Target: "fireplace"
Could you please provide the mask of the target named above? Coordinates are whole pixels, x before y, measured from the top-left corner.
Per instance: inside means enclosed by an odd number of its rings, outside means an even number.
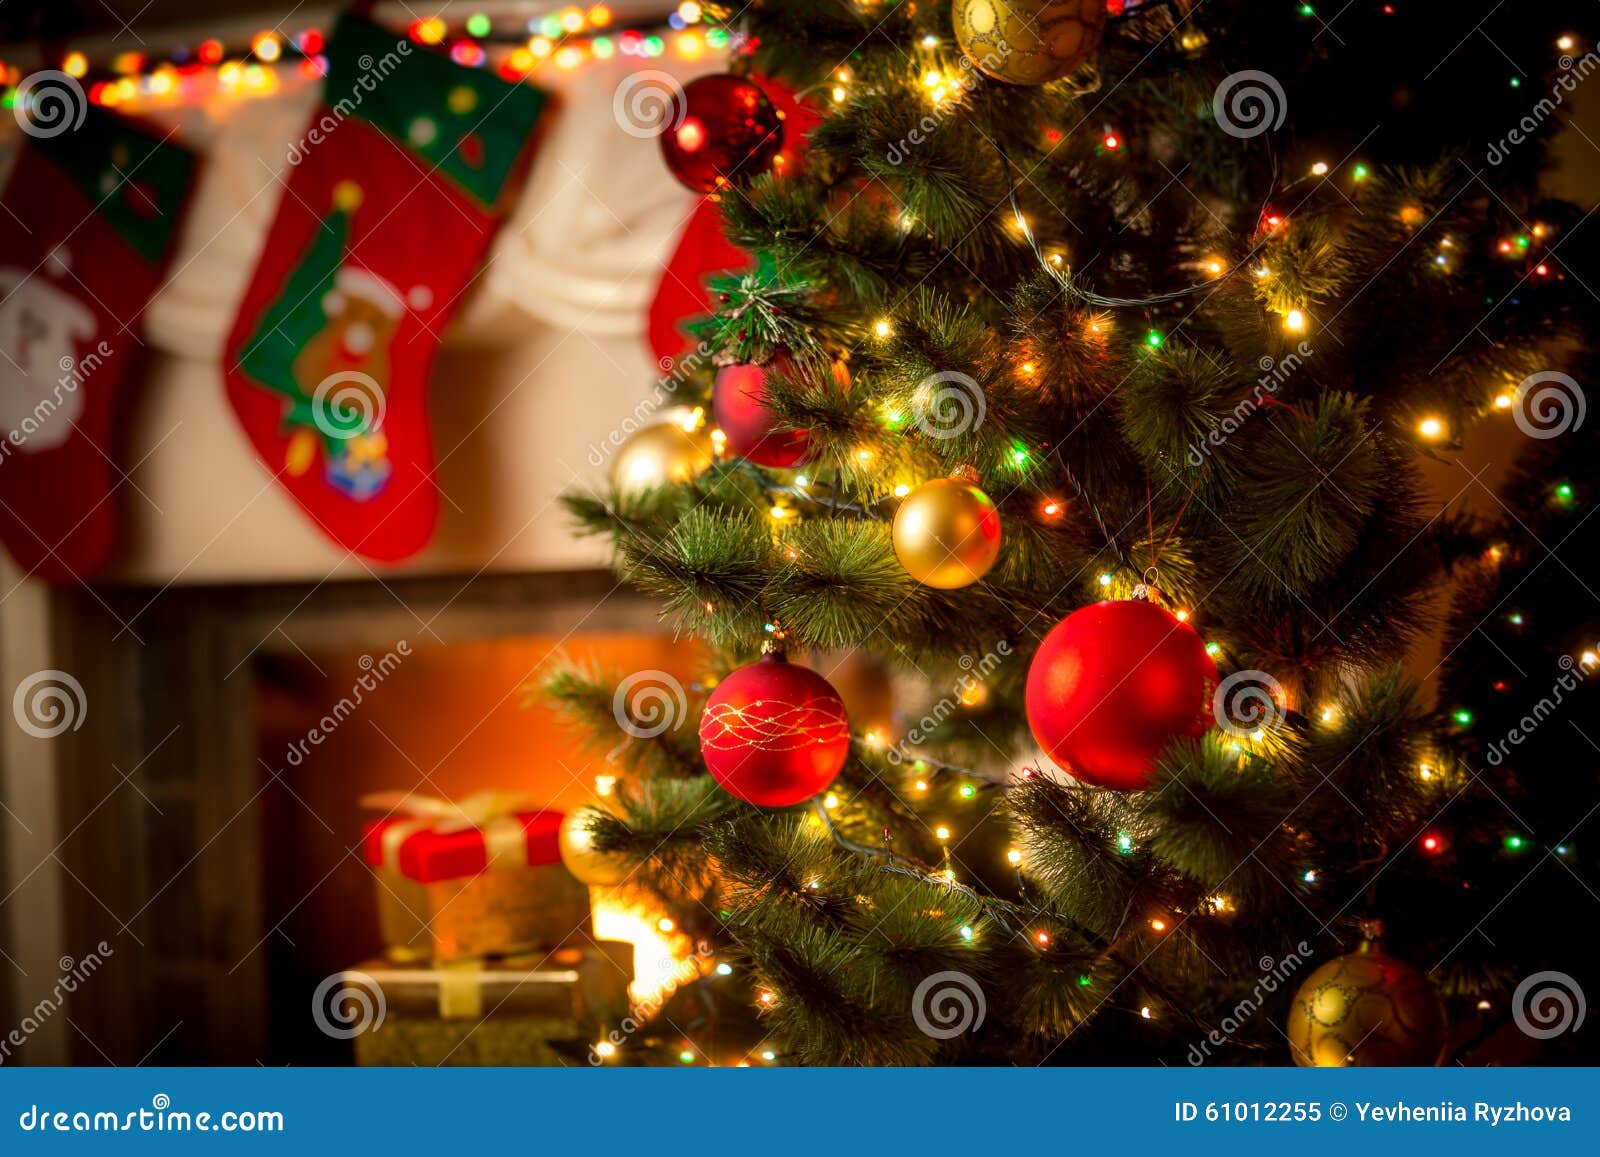
[[[96,725],[59,737],[59,791],[62,942],[71,947],[107,943],[109,959],[72,996],[65,1054],[52,1058],[83,1063],[347,1063],[351,1044],[319,1032],[309,1008],[318,981],[375,955],[379,947],[372,878],[360,855],[361,795],[386,789],[455,797],[489,789],[526,794],[539,804],[565,809],[591,801],[605,758],[583,750],[536,692],[537,681],[565,659],[622,672],[656,667],[690,679],[699,652],[663,634],[650,604],[618,587],[608,573],[590,572],[226,587],[89,589],[55,594],[55,665],[78,676]]]

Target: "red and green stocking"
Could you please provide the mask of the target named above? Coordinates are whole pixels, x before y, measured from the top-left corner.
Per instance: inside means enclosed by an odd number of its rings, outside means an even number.
[[[329,69],[321,106],[291,155],[298,159],[226,346],[224,372],[229,401],[264,463],[329,538],[355,553],[383,561],[409,557],[428,543],[439,506],[426,410],[426,383],[439,339],[502,219],[503,199],[517,175],[546,98],[539,90],[460,65],[348,14],[340,19],[328,46]]]
[[[139,348],[139,318],[160,284],[193,173],[194,156],[142,124],[90,105],[81,123],[51,136],[26,137],[0,202],[0,514],[0,540],[22,568],[55,583],[88,576],[106,560],[115,544],[119,519],[113,493],[121,479],[119,433],[124,377]]]

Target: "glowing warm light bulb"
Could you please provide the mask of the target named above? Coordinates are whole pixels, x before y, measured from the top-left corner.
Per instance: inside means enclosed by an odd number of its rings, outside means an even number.
[[[1101,573],[1098,578],[1099,585],[1103,587],[1108,587],[1112,584],[1113,578],[1110,573]]]
[[[1140,1012],[1141,1017],[1146,1020],[1151,1019],[1151,1011],[1149,1006],[1142,1006]]]
[[[1045,930],[1040,930],[1035,933],[1036,942],[1042,946],[1047,946],[1050,942],[1050,936]]]
[[[1337,711],[1335,707],[1331,706],[1326,706],[1321,710],[1320,715],[1322,722],[1327,723],[1333,723],[1337,718]]]
[[[616,1045],[609,1041],[601,1041],[594,1046],[594,1050],[597,1056],[604,1058],[609,1058],[615,1055],[617,1051]]]
[[[1434,772],[1430,765],[1426,763],[1422,763],[1418,765],[1418,773],[1420,778],[1424,780],[1431,780],[1434,774]]]
[[[1175,617],[1181,622],[1186,622],[1190,616],[1187,610],[1181,609],[1175,612]]]
[[[1006,855],[1007,861],[1013,865],[1017,865],[1021,863],[1023,857],[1021,852],[1016,849],[1009,849]]]
[[[924,780],[917,780],[914,786],[914,789],[919,792],[926,792],[929,788],[928,783]]]
[[[1435,852],[1439,850],[1440,846],[1440,839],[1435,835],[1430,834],[1424,837],[1421,842],[1422,846],[1426,851]]]
[[[1575,45],[1575,38],[1570,35],[1563,35],[1557,39],[1556,44],[1559,49],[1563,51],[1570,51]]]
[[[1054,518],[1058,516],[1062,513],[1063,507],[1061,501],[1056,499],[1045,499],[1041,505],[1040,510],[1043,517],[1048,518]]]
[[[1150,920],[1150,926],[1152,930],[1159,934],[1164,932],[1167,927],[1166,922],[1159,918]]]
[[[786,508],[779,505],[774,505],[769,512],[771,517],[776,520],[781,520],[787,517],[790,513]]]
[[[942,841],[947,841],[951,834],[949,829],[945,826],[941,825],[935,831],[936,838]]]
[[[824,807],[830,810],[836,809],[840,801],[836,794],[829,792],[824,799]]]
[[[877,337],[882,338],[886,338],[892,333],[892,327],[887,319],[879,319],[874,326],[874,332]]]
[[[902,483],[895,486],[892,493],[897,497],[905,497],[910,493],[911,487],[906,484]]]
[[[1025,375],[1032,375],[1035,371],[1036,368],[1033,362],[1023,362],[1019,370]]]
[[[668,917],[661,917],[657,922],[657,927],[661,932],[668,933],[674,931],[676,926],[674,921]]]
[[[258,59],[264,62],[270,63],[278,60],[281,54],[281,42],[275,34],[269,31],[264,31],[257,34],[252,43],[252,50]]]
[[[1305,314],[1300,309],[1292,309],[1285,315],[1284,328],[1291,333],[1304,332],[1307,323]]]
[[[1418,431],[1424,437],[1430,439],[1437,439],[1444,433],[1444,423],[1436,417],[1428,417],[1419,422]]]
[[[776,999],[775,994],[770,991],[764,990],[758,994],[758,1000],[760,1004],[767,1006],[774,1004]]]
[[[81,52],[74,51],[67,54],[62,61],[62,71],[72,78],[82,78],[88,70],[88,62],[86,56]]]
[[[1513,395],[1509,393],[1501,393],[1495,397],[1493,403],[1496,409],[1504,410],[1510,408],[1513,403],[1514,399]]]
[[[1212,259],[1207,264],[1207,269],[1213,276],[1220,275],[1224,269],[1224,265],[1220,260]]]
[[[1329,170],[1328,163],[1319,161],[1312,166],[1311,171],[1312,174],[1318,176],[1325,175]]]

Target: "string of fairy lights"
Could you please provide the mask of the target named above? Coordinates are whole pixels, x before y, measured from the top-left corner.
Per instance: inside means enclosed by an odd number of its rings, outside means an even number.
[[[530,81],[548,70],[569,71],[590,62],[626,57],[644,61],[666,57],[689,63],[719,54],[731,47],[735,36],[722,27],[704,27],[704,14],[697,0],[684,0],[662,18],[636,25],[618,26],[615,14],[607,4],[561,7],[525,20],[474,12],[453,23],[437,15],[413,19],[400,34],[416,44],[441,49],[463,67],[491,69],[510,82]],[[278,28],[260,29],[245,42],[229,43],[210,37],[157,54],[125,50],[100,60],[69,44],[52,64],[84,86],[88,100],[98,105],[128,109],[181,105],[218,93],[227,98],[266,97],[280,90],[280,69],[293,68],[312,80],[326,74],[326,27],[309,26],[290,32]],[[8,90],[0,101],[10,107],[17,87],[32,70],[20,62],[0,60],[0,81]]]

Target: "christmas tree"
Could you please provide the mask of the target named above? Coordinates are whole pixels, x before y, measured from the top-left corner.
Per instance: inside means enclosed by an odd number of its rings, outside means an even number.
[[[636,434],[614,453],[611,493],[567,499],[586,531],[611,537],[621,577],[661,602],[671,627],[708,644],[700,683],[565,670],[548,685],[619,769],[617,794],[579,822],[591,855],[651,894],[720,964],[658,1016],[654,1037],[686,1063],[1431,1063],[1466,1055],[1526,1012],[1521,981],[1543,969],[1574,970],[1554,892],[1527,906],[1513,893],[1536,856],[1560,859],[1547,876],[1583,875],[1575,827],[1595,801],[1595,749],[1554,721],[1509,760],[1487,754],[1503,727],[1485,671],[1538,686],[1554,660],[1592,695],[1593,592],[1572,589],[1567,541],[1592,498],[1592,449],[1576,378],[1555,381],[1568,417],[1554,429],[1539,398],[1590,335],[1578,278],[1581,213],[1538,200],[1534,182],[1559,114],[1533,111],[1583,64],[1562,3],[1514,13],[1488,3],[1347,5],[989,0],[918,4],[764,0],[727,11],[746,129],[767,123],[754,83],[783,82],[820,112],[792,163],[774,165],[762,133],[720,133],[693,91],[669,131],[667,158],[711,148],[726,236],[754,258],[751,271],[721,279],[667,390],[693,412]],[[1539,454],[1507,499],[1506,526],[1481,526],[1428,506],[1418,463],[1452,455],[1473,425],[1508,409],[1535,428]],[[1400,668],[1445,585],[1462,576],[1441,707]],[[865,666],[899,693],[889,719],[833,693]]]

